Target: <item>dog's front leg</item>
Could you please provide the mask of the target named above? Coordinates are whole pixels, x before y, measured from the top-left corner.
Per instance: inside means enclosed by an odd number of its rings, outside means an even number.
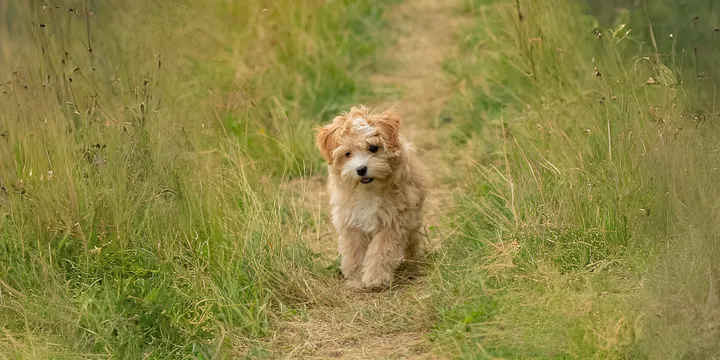
[[[347,228],[342,230],[339,239],[338,250],[341,257],[341,270],[349,285],[355,287],[361,287],[360,281],[363,262],[368,244],[369,240],[368,236],[360,230],[352,228]]]
[[[362,285],[367,288],[377,288],[387,286],[392,282],[395,269],[400,265],[407,245],[407,237],[403,232],[396,228],[391,227],[382,230],[374,236],[370,243],[366,252],[363,267]]]

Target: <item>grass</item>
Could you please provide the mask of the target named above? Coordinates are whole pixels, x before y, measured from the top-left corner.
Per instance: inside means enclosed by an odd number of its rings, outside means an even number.
[[[452,14],[464,23],[442,68],[453,88],[440,121],[434,121],[440,150],[456,161],[444,182],[457,189],[447,211],[449,225],[433,224],[433,234],[443,242],[424,259],[425,278],[378,295],[339,290],[336,259],[312,251],[305,243],[327,225],[326,216],[306,207],[291,188],[309,186],[305,179],[324,173],[312,140],[312,127],[354,104],[382,97],[370,76],[413,64],[388,64],[396,32],[385,13],[393,5],[374,0],[346,1],[201,2],[139,1],[25,3],[0,1],[0,171],[0,358],[266,358],[313,355],[318,346],[338,346],[322,354],[340,354],[354,344],[384,350],[394,346],[456,358],[710,358],[718,354],[718,201],[714,192],[720,172],[716,110],[718,10],[712,2],[663,0],[650,3],[557,0],[503,1],[467,0]],[[401,36],[423,36],[421,29]]]
[[[470,152],[471,170],[452,180],[466,185],[457,210],[459,235],[444,245],[435,276],[438,292],[452,295],[437,301],[448,303],[433,334],[462,357],[557,358],[704,358],[719,351],[711,329],[717,326],[715,268],[718,256],[715,237],[718,203],[712,193],[717,174],[717,138],[714,88],[717,80],[709,64],[716,63],[720,54],[710,49],[716,19],[694,16],[716,12],[711,4],[658,2],[646,7],[621,4],[618,9],[596,2],[597,19],[586,5],[563,1],[518,2],[489,5],[470,2],[466,9],[473,20],[464,33],[473,34],[462,39],[460,57],[448,59],[446,70],[460,85],[447,110],[462,121],[448,136]]]

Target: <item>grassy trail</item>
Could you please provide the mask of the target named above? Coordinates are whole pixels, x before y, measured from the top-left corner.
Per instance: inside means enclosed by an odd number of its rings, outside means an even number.
[[[399,97],[388,96],[368,101],[367,106],[380,110],[394,106],[404,118],[403,133],[416,147],[431,171],[428,175],[432,183],[425,209],[425,226],[429,231],[427,250],[438,247],[444,234],[446,215],[451,210],[450,185],[443,180],[448,170],[437,131],[431,127],[433,120],[439,116],[450,90],[447,77],[443,74],[442,63],[455,48],[454,31],[463,24],[456,12],[458,6],[455,1],[421,0],[403,2],[390,9],[388,16],[396,40],[387,48],[383,57],[390,64],[371,76],[373,87],[377,89],[399,89]],[[431,358],[427,344],[427,334],[433,322],[434,310],[428,302],[426,278],[415,279],[395,290],[376,294],[367,294],[345,287],[338,277],[333,284],[317,295],[316,303],[321,304],[293,320],[286,322],[279,332],[278,344],[289,357],[346,358],[374,358],[378,357]],[[308,237],[312,249],[332,259],[337,255],[336,237],[326,211],[328,198],[324,176],[320,175],[289,183],[290,187],[303,194],[303,205],[312,211],[318,225]]]

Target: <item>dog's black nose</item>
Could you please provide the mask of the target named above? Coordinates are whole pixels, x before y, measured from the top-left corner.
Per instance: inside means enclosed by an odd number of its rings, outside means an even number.
[[[367,166],[360,166],[356,168],[356,171],[359,176],[364,176],[367,172]]]

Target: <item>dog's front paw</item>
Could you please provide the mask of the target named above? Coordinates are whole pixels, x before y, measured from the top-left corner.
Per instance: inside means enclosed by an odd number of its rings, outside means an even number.
[[[349,279],[345,281],[346,286],[347,286],[354,289],[362,290],[363,288],[363,284],[360,280],[354,279]]]
[[[362,282],[363,287],[369,290],[379,290],[385,288],[391,284],[393,277],[392,273],[378,272],[369,272],[363,275]]]

